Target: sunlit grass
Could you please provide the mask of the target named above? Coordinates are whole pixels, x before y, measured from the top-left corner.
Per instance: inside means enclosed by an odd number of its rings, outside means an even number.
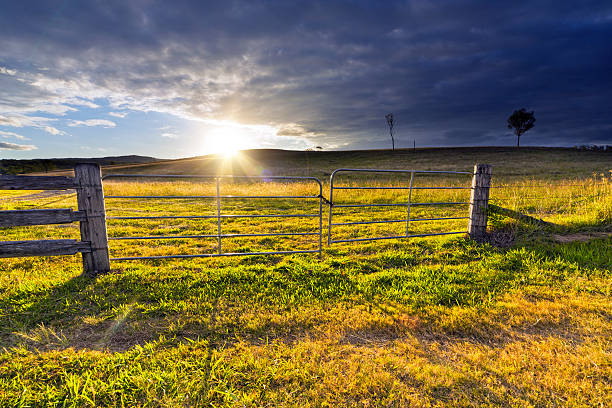
[[[611,232],[612,206],[609,176],[599,174],[579,179],[534,178],[529,180],[495,178],[491,196],[496,204],[536,216],[555,224],[546,228],[491,215],[492,230],[510,230],[517,238],[508,249],[474,242],[462,236],[324,245],[322,257],[304,255],[112,262],[113,272],[93,279],[82,277],[79,256],[2,259],[0,265],[0,406],[368,406],[611,406],[610,366],[612,237],[603,234],[586,241],[557,242],[552,234]],[[171,200],[107,199],[107,212],[109,216],[149,215],[216,214],[216,199],[185,199]],[[216,220],[108,220],[109,237],[156,235],[217,234]],[[197,239],[110,241],[111,256],[212,253],[217,250],[215,238]],[[107,181],[105,195],[216,195],[215,182]],[[231,199],[223,199],[223,214],[318,213],[319,199]],[[317,231],[319,219],[309,218],[223,220],[223,233],[258,233],[288,231]],[[318,248],[318,236],[284,238],[270,237],[223,239],[224,251],[248,251]],[[226,183],[220,193],[228,195],[318,195],[318,186],[306,183]],[[80,237],[77,224],[1,229],[4,240]],[[406,192],[375,190],[356,192],[344,190],[334,197],[334,203],[407,203]],[[334,222],[405,218],[406,206],[381,209],[335,209]],[[333,227],[333,239],[406,233],[406,224],[402,223]],[[0,201],[1,209],[77,207],[73,194],[43,198]],[[412,200],[420,202],[469,201],[469,190],[415,190]],[[467,216],[467,205],[436,208],[411,207],[411,217]],[[410,223],[410,233],[466,229],[467,220]],[[381,180],[350,180],[341,185],[406,185],[406,178]],[[422,179],[419,185],[469,185],[469,180],[448,178]],[[326,240],[328,213],[324,205],[323,233]]]

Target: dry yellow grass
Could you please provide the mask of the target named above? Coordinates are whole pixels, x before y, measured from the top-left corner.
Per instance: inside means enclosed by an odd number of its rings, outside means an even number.
[[[492,229],[512,232],[516,239],[508,249],[481,245],[460,236],[325,246],[322,259],[309,255],[130,262],[113,262],[114,272],[94,279],[79,277],[81,266],[78,256],[0,260],[0,406],[198,406],[407,407],[411,406],[604,407],[612,405],[611,388],[612,238],[594,233],[610,231],[612,222],[609,177],[599,174],[582,178],[493,179],[504,187],[492,190],[492,196],[500,205],[539,216],[557,226],[543,227],[492,216]],[[108,199],[108,215],[148,214],[207,214],[216,212],[215,200],[182,199],[166,203]],[[216,223],[193,220],[167,221],[109,221],[109,237],[216,232]],[[109,182],[104,185],[106,195],[214,195],[217,188],[209,183]],[[214,251],[215,240],[110,241],[113,256],[132,254],[149,255]],[[288,200],[226,200],[222,211],[248,213],[318,211],[318,200],[305,205]],[[224,232],[304,231],[318,228],[318,223],[290,219],[286,222],[245,220],[223,223]],[[224,184],[223,194],[318,194],[317,189],[303,183],[267,183],[263,184]],[[4,239],[79,238],[76,225],[3,229]],[[249,250],[316,246],[316,240],[256,239],[228,241],[228,249]],[[0,202],[3,209],[75,206],[73,195]],[[345,202],[404,202],[405,197],[389,191],[368,191],[359,195],[348,193],[336,197]],[[338,221],[403,217],[406,209],[379,212],[346,211]],[[460,200],[469,196],[469,190],[419,191],[416,200]],[[383,225],[333,229],[337,237],[391,233]],[[465,228],[466,219],[453,224],[423,223],[412,228],[424,231]],[[595,239],[557,242],[551,234],[590,233]],[[445,215],[465,214],[466,208],[443,209]],[[547,184],[547,188],[529,188],[530,183]],[[525,200],[525,189],[538,200]],[[398,186],[406,180],[386,180]]]

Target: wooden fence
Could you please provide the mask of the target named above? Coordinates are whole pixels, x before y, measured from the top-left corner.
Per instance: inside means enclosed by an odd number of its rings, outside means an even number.
[[[81,241],[69,239],[53,240],[0,241],[0,258],[13,257],[67,255],[82,253],[84,274],[92,276],[110,271],[110,266],[105,207],[100,165],[87,163],[75,165],[75,177],[53,176],[0,176],[0,190],[57,190],[76,189],[78,210],[68,209],[45,209],[0,211],[0,227],[7,227],[58,224],[76,222],[80,223]],[[486,234],[489,193],[492,166],[484,164],[476,164],[474,170],[472,181],[468,229],[468,233],[472,238],[479,239]]]
[[[53,176],[0,176],[0,190],[57,190],[76,189],[78,210],[69,209],[45,209],[0,211],[0,227],[7,227],[58,224],[80,222],[81,241],[70,239],[52,240],[0,241],[0,257],[52,256],[57,255],[73,255],[82,252],[84,273],[90,275],[108,272],[110,268],[105,212],[104,196],[102,186],[100,166],[96,164],[77,164],[74,169],[75,177]]]

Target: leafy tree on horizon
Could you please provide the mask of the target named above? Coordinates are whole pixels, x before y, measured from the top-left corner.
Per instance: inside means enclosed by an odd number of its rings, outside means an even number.
[[[517,137],[517,149],[521,148],[520,147],[520,136],[532,128],[533,128],[536,120],[535,118],[534,111],[529,112],[524,108],[520,108],[522,109],[515,110],[512,114],[507,120],[508,129],[514,129],[514,133]]]

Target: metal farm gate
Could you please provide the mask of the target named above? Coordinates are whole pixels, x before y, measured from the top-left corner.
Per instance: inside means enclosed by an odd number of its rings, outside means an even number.
[[[401,170],[367,169],[357,169],[343,168],[333,171],[330,177],[330,193],[329,200],[330,204],[328,230],[328,244],[346,242],[392,239],[441,235],[460,234],[468,233],[467,229],[460,231],[422,233],[410,234],[410,222],[440,221],[469,219],[468,210],[465,210],[465,216],[436,217],[416,218],[411,217],[411,207],[434,206],[454,206],[469,205],[470,201],[416,202],[412,201],[413,191],[418,190],[469,190],[473,188],[468,184],[455,186],[421,186],[417,185],[415,176],[422,175],[432,176],[439,175],[468,176],[471,183],[472,172],[443,171]],[[332,239],[334,227],[380,224],[396,224],[405,223],[404,233],[384,236],[351,237],[340,239]],[[343,209],[377,208],[376,207],[390,208],[405,207],[405,215],[400,219],[393,219],[337,222],[333,219],[347,215],[334,210],[344,211]],[[403,193],[400,197],[402,202],[388,202],[360,203],[359,200],[336,202],[334,192],[350,190],[395,190]],[[366,185],[359,185],[364,181],[358,179],[347,185],[338,186],[338,176],[346,173],[356,175],[381,175],[404,176],[403,185]],[[369,215],[364,213],[356,215]]]
[[[487,164],[476,164],[473,172],[363,169],[337,169],[331,174],[329,201],[322,196],[322,183],[315,177],[113,174],[102,177],[99,165],[91,163],[75,165],[75,177],[53,176],[19,176],[0,175],[0,190],[60,190],[77,189],[78,212],[70,208],[16,210],[0,211],[0,227],[64,224],[79,221],[82,241],[72,239],[20,241],[0,241],[0,257],[46,256],[83,254],[83,272],[91,276],[110,271],[110,260],[118,261],[175,258],[202,258],[228,256],[322,253],[322,234],[323,202],[329,205],[328,243],[364,241],[468,233],[474,240],[486,237],[489,195],[492,167]],[[128,251],[110,259],[108,241],[149,240],[154,245],[126,246],[120,249]],[[108,188],[116,193],[104,196],[102,179],[133,179],[148,182],[129,185],[109,183]],[[221,194],[221,188],[239,187],[240,195]],[[340,191],[358,193],[352,200],[336,198]],[[456,177],[472,177],[471,186],[457,182]],[[431,181],[438,176],[445,176],[443,186]],[[112,235],[107,233],[107,221],[119,221],[112,226]],[[105,204],[123,200],[120,204],[135,203],[130,206],[114,204],[107,209]],[[462,192],[453,190],[470,190],[470,200],[464,199]],[[466,230],[455,220],[469,219]],[[173,220],[180,220],[178,225],[150,220]],[[291,182],[312,183],[314,188],[309,196],[309,186]],[[431,213],[440,207],[447,213],[441,215]],[[379,233],[383,228],[396,229],[391,233]],[[167,180],[178,180],[184,183],[165,184]],[[167,246],[154,240],[171,240]],[[254,243],[270,250],[249,247]],[[420,190],[438,191],[436,196]],[[128,189],[131,195],[123,195],[121,189]],[[469,214],[459,206],[469,205]],[[340,175],[344,175],[342,186],[337,180]],[[165,254],[155,254],[160,249],[168,250]],[[299,221],[294,223],[285,223],[288,218]],[[198,180],[208,180],[208,183],[192,183]],[[266,200],[255,206],[253,200]],[[176,195],[189,190],[192,194]],[[423,225],[428,227],[426,231],[418,229]],[[331,239],[339,233],[346,236]],[[286,239],[274,239],[270,237],[291,237]],[[196,253],[184,253],[192,248]]]
[[[304,253],[316,253],[321,254],[322,244],[322,209],[323,199],[321,182],[315,177],[252,176],[211,176],[189,175],[149,175],[127,174],[111,174],[103,177],[104,182],[110,179],[164,180],[174,179],[183,180],[206,180],[215,182],[212,186],[216,188],[216,194],[210,195],[108,195],[104,199],[153,200],[200,200],[212,202],[216,207],[212,214],[186,215],[148,215],[126,216],[107,216],[106,220],[144,220],[167,219],[208,219],[216,221],[216,232],[212,234],[178,235],[148,235],[109,237],[108,240],[161,240],[184,239],[216,239],[216,253],[163,255],[147,256],[122,256],[109,259],[116,261],[147,259],[190,258],[218,257],[223,256],[266,255]],[[299,218],[318,219],[318,227],[316,231],[304,232],[236,233],[223,233],[223,221],[240,218],[252,219],[279,218]],[[318,242],[317,249],[300,249],[281,251],[225,252],[223,244],[224,240],[235,238],[260,237],[270,237],[272,236],[318,236]],[[240,200],[256,200],[267,199],[314,200],[318,201],[318,211],[311,213],[241,214],[223,213],[222,206],[223,201]],[[313,195],[223,195],[221,191],[223,186],[222,180],[244,181],[277,182],[314,182]],[[109,207],[109,211],[120,210]]]

